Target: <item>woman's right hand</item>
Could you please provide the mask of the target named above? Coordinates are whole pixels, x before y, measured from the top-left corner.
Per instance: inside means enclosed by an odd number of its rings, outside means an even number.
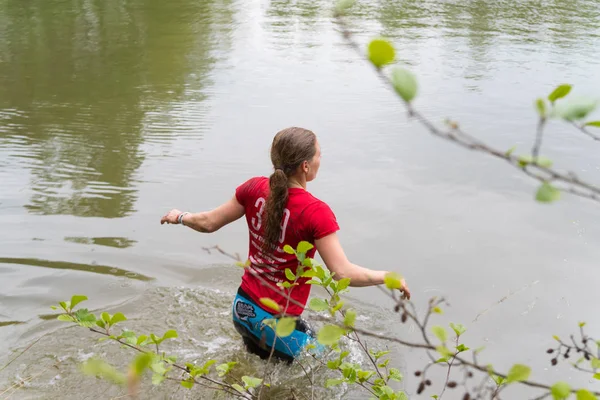
[[[179,216],[182,212],[177,209],[173,209],[170,211],[165,215],[161,218],[161,225],[165,223],[172,224],[178,224],[178,220],[177,220]]]
[[[404,279],[402,277],[401,282],[402,287],[399,289],[402,293],[402,299],[409,300],[410,300],[411,295],[410,290],[407,285]]]

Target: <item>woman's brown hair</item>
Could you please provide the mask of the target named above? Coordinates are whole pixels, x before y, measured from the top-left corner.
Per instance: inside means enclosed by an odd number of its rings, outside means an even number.
[[[296,173],[301,164],[305,161],[310,161],[316,153],[316,136],[312,131],[297,127],[291,127],[282,130],[275,135],[271,148],[271,160],[275,170],[269,179],[270,192],[265,205],[266,222],[264,228],[264,250],[269,253],[277,248],[281,234],[283,217],[288,198],[288,179]]]

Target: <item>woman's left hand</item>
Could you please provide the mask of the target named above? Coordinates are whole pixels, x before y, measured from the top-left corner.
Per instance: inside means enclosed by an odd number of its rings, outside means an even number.
[[[178,220],[177,220],[179,216],[182,212],[177,209],[173,209],[170,211],[165,215],[161,218],[161,225],[165,223],[172,224],[178,224]]]

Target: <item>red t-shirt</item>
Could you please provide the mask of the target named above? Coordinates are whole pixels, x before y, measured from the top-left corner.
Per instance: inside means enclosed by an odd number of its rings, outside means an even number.
[[[287,281],[284,270],[288,268],[295,273],[298,263],[296,256],[285,253],[282,248],[287,244],[295,249],[300,241],[307,241],[314,245],[315,241],[339,230],[337,222],[334,214],[327,204],[316,198],[304,189],[298,188],[288,188],[288,200],[282,221],[282,233],[278,248],[270,255],[265,255],[262,250],[264,226],[263,222],[264,208],[269,192],[269,179],[265,177],[255,177],[245,182],[236,189],[236,199],[244,207],[249,230],[249,250],[248,254],[251,265],[246,270],[242,278],[241,288],[255,300],[257,304],[267,311],[273,312],[258,301],[263,297],[271,298],[283,308],[286,306],[286,298],[277,292],[261,283],[250,269],[275,285],[279,282]],[[299,278],[297,286],[293,287],[290,297],[305,305],[310,292],[311,285],[305,283],[309,278]],[[290,303],[287,310],[287,314],[294,315],[300,315],[304,308]],[[314,257],[316,249],[314,248],[307,253],[307,257]]]

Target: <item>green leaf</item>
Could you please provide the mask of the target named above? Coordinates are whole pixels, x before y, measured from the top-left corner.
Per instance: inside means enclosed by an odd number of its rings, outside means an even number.
[[[116,369],[112,366],[101,360],[97,359],[90,359],[82,365],[82,369],[84,373],[88,375],[97,376],[110,381],[117,384],[121,385],[125,384],[126,380],[125,375]]]
[[[418,85],[417,80],[414,74],[405,68],[397,67],[392,70],[391,75],[391,82],[396,92],[403,100],[407,102],[411,102],[416,96],[418,92]]]
[[[586,389],[581,389],[576,392],[576,400],[597,400],[597,397]]]
[[[292,254],[296,254],[295,250],[289,245],[285,245],[283,249],[285,253]]]
[[[553,115],[564,119],[568,121],[574,121],[583,119],[589,114],[594,111],[598,104],[597,100],[586,98],[580,98],[556,105]]]
[[[91,327],[95,325],[96,323],[96,316],[88,311],[89,310],[85,308],[77,310],[74,314],[74,315],[78,322],[80,326],[87,327]]]
[[[279,319],[277,323],[275,332],[277,336],[282,337],[286,337],[292,334],[296,327],[296,318],[290,317],[284,317]]]
[[[163,375],[157,374],[153,374],[152,379],[152,384],[155,385],[159,385],[167,378]]]
[[[290,281],[294,281],[296,278],[295,274],[288,268],[286,268],[285,271],[286,278]]]
[[[449,325],[453,330],[458,337],[466,332],[466,328],[464,325],[460,324],[458,324],[450,323]]]
[[[530,155],[522,155],[518,157],[518,163],[520,167],[524,167],[530,164],[534,164],[534,163],[542,167],[549,168],[553,165],[553,164],[552,160],[551,160],[546,157],[541,156],[536,158],[535,163],[533,157]]]
[[[447,335],[446,331],[443,327],[439,326],[433,326],[432,329],[432,331],[434,334],[442,343],[447,341]]]
[[[509,148],[505,153],[506,156],[511,156],[517,148],[517,146],[512,146],[514,147]]]
[[[548,100],[552,103],[553,103],[557,100],[566,96],[571,92],[572,86],[568,84],[562,84],[553,90],[548,97]]]
[[[600,121],[591,121],[586,123],[583,125],[585,126],[600,127]]]
[[[596,369],[600,368],[600,359],[594,357],[590,360],[590,364],[592,368]]]
[[[380,68],[387,64],[393,62],[395,58],[395,52],[394,48],[390,42],[382,38],[378,38],[371,41],[368,46],[368,57],[375,67]]]
[[[310,300],[309,304],[309,308],[314,311],[323,311],[328,309],[329,307],[328,303],[324,299],[318,298],[315,297]]]
[[[194,385],[194,381],[190,379],[190,380],[185,381],[181,381],[181,386],[188,389],[192,389]]]
[[[258,300],[265,306],[269,308],[278,312],[280,311],[280,306],[273,300],[272,299],[263,297]]]
[[[150,369],[155,373],[160,375],[164,375],[167,370],[164,365],[164,363],[160,360],[154,360],[150,365]]]
[[[99,319],[97,320],[96,321],[96,325],[99,326],[99,327],[104,329],[105,327],[105,322],[103,320]]]
[[[537,111],[541,118],[545,118],[546,114],[546,105],[544,99],[540,98],[538,98],[535,103]]]
[[[560,342],[560,338],[556,335],[551,336],[554,338],[552,339],[556,339],[555,340]]]
[[[246,388],[255,388],[259,386],[261,384],[263,380],[259,378],[256,378],[248,376],[242,376],[242,380],[244,383]]]
[[[389,351],[383,351],[375,352],[371,351],[371,353],[375,359],[376,360],[377,360],[383,356],[388,354],[391,352]]]
[[[403,379],[403,377],[399,370],[395,368],[391,368],[389,372],[389,379],[392,379],[399,382]]]
[[[178,336],[178,335],[177,331],[173,330],[170,330],[166,331],[162,338],[164,340],[168,339],[177,338]]]
[[[449,358],[453,356],[455,354],[449,350],[446,346],[441,345],[436,347],[436,351],[443,357],[445,357]]]
[[[387,288],[390,289],[399,289],[403,286],[402,285],[401,281],[402,277],[401,275],[395,272],[388,272],[384,277],[384,282]]]
[[[108,325],[110,324],[111,317],[109,313],[105,312],[104,311],[101,315],[102,320]]]
[[[339,0],[336,2],[335,9],[335,13],[338,15],[344,15],[347,11],[349,9],[355,4],[356,0]]]
[[[326,325],[320,329],[318,333],[317,338],[318,342],[323,345],[332,345],[338,342],[343,334],[346,333],[344,329],[338,326],[334,325]]]
[[[150,337],[153,343],[159,343],[163,341],[161,340],[160,340],[153,332],[152,334],[151,332]]]
[[[389,365],[390,359],[387,359],[381,363],[378,364],[378,367],[383,368],[387,367],[388,363]]]
[[[142,346],[146,343],[144,343],[148,338],[148,336],[144,335],[140,335],[137,339],[136,345],[137,344],[138,346]]]
[[[524,381],[528,379],[531,373],[531,369],[529,366],[521,364],[516,364],[512,366],[507,375],[507,383],[510,383]]]
[[[331,313],[332,311],[332,315],[343,307],[344,303],[345,302],[340,301],[336,306],[332,308]]]
[[[154,355],[151,353],[142,353],[137,356],[134,360],[132,364],[134,370],[137,376],[139,376],[143,373],[146,368],[148,368],[153,361]]]
[[[549,182],[544,182],[539,188],[536,194],[536,200],[543,203],[550,203],[559,199],[560,197],[560,191],[553,186]]]
[[[346,289],[350,284],[351,283],[351,279],[349,278],[341,278],[337,283],[337,291],[339,292]]]
[[[348,326],[349,327],[353,327],[356,319],[356,312],[352,310],[347,310],[344,319],[344,325]]]
[[[117,324],[119,322],[126,321],[127,319],[121,312],[117,312],[116,314],[112,316],[110,320],[110,324],[113,325]]]
[[[462,352],[467,351],[471,348],[465,346],[464,344],[459,344],[461,345],[456,346],[456,350],[459,352]]]
[[[232,387],[237,390],[237,391],[241,393],[245,393],[246,392],[244,388],[238,384],[232,384]]]
[[[71,308],[73,308],[78,304],[83,301],[88,300],[88,297],[84,295],[76,295],[72,296],[70,304]]]
[[[437,306],[432,309],[433,314],[434,313],[439,314],[443,314],[443,310],[438,306]]]
[[[70,309],[70,302],[61,301],[60,303],[59,301],[59,305],[66,311],[69,311]]]
[[[376,374],[376,372],[374,371],[364,371],[360,370],[358,371],[357,372],[357,378],[360,383],[362,383],[369,380],[370,378]]]
[[[276,326],[277,320],[273,318],[268,318],[270,319],[266,319],[262,320],[262,324],[269,327],[274,330]]]
[[[342,379],[327,379],[325,386],[327,388],[334,386],[336,386],[344,382],[344,380]]]
[[[594,379],[600,380],[600,373],[595,373],[593,376]]]
[[[56,306],[51,306],[49,307],[53,310],[57,310],[59,308]]]
[[[210,367],[216,363],[216,360],[209,360],[207,361],[206,361],[202,368],[201,367],[203,373],[206,374],[210,373],[209,372]]]
[[[585,326],[586,324],[586,322],[585,322],[581,321],[583,322],[579,322],[578,326],[581,328]]]
[[[57,316],[57,320],[65,322],[76,322],[74,318],[71,316],[66,314],[62,314]]]
[[[296,251],[297,251],[297,253],[305,254],[309,251],[315,247],[310,243],[306,241],[302,241],[298,243]]]
[[[235,362],[228,362],[217,366],[216,369],[220,378],[228,374],[234,366],[238,364],[238,362],[233,361]]]
[[[565,382],[558,382],[552,386],[551,389],[551,393],[554,399],[557,400],[563,400],[567,399],[571,392],[569,391],[571,390],[570,385]]]

